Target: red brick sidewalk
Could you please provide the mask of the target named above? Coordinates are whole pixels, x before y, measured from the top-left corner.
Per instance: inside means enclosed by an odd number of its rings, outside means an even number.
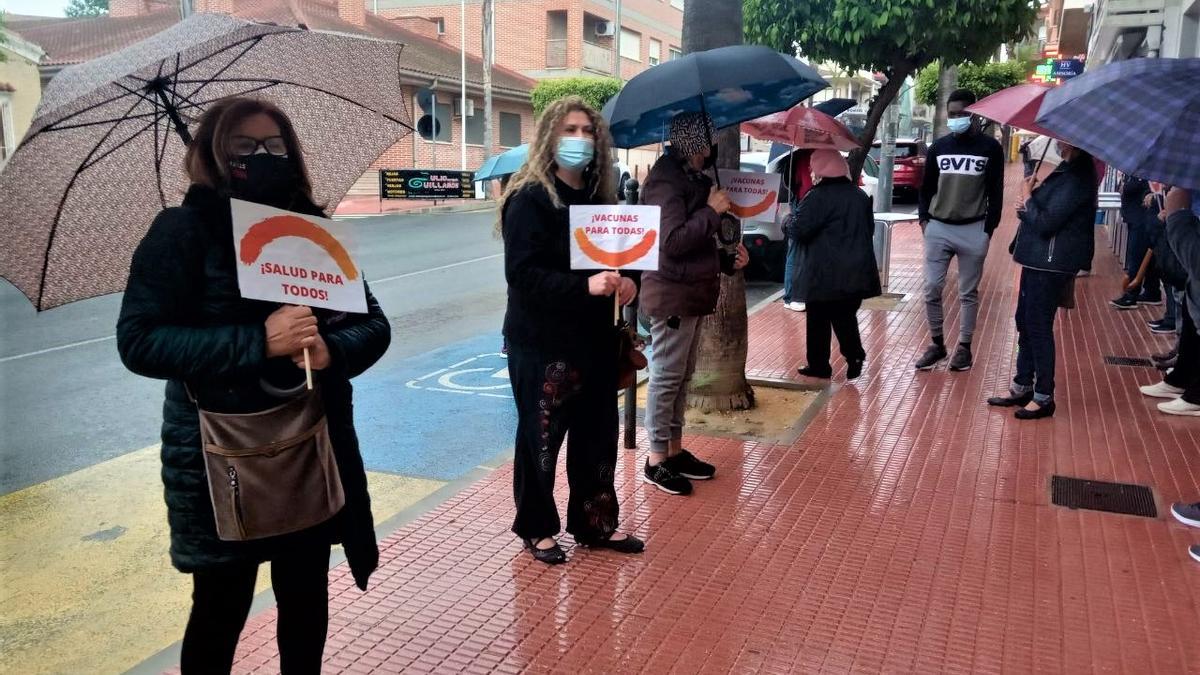
[[[994,240],[984,279],[974,371],[914,373],[911,363],[927,341],[920,295],[920,243],[916,231],[899,231],[893,244],[892,291],[911,294],[898,311],[864,311],[860,316],[870,361],[857,386],[836,385],[827,403],[792,446],[692,437],[688,446],[721,467],[717,478],[688,498],[670,497],[636,482],[641,456],[623,452],[617,478],[624,526],[648,540],[642,557],[570,549],[571,563],[553,569],[532,561],[508,530],[513,515],[510,468],[501,469],[383,541],[381,567],[368,594],[357,592],[344,565],[334,570],[327,672],[728,672],[1195,673],[1200,664],[1200,569],[1185,553],[1200,535],[1171,521],[1164,511],[1171,501],[1200,496],[1200,421],[1162,416],[1135,388],[1156,379],[1152,369],[1104,365],[1103,355],[1145,356],[1168,345],[1145,330],[1146,310],[1118,313],[1105,304],[1115,292],[1118,268],[1100,236],[1095,274],[1078,284],[1079,308],[1060,316],[1059,414],[1052,420],[1024,424],[983,404],[984,397],[1005,391],[1014,363],[1015,268],[1004,249],[1015,227],[1010,216]],[[1049,504],[1049,476],[1056,474],[1150,485],[1158,499],[1159,519],[1067,510]],[[774,305],[751,318],[751,372],[755,376],[793,378],[802,356],[804,318]],[[243,636],[236,671],[277,671],[273,609],[253,618]],[[951,299],[948,326],[957,326],[957,302]]]

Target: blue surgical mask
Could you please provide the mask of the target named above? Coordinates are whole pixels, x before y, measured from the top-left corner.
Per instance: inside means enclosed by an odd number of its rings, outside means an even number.
[[[576,171],[583,169],[591,162],[594,156],[594,144],[592,140],[580,137],[561,137],[559,141],[555,159],[559,166],[566,169]]]
[[[965,117],[949,118],[947,121],[947,125],[951,132],[958,134],[966,133],[970,129],[971,123],[971,117]]]

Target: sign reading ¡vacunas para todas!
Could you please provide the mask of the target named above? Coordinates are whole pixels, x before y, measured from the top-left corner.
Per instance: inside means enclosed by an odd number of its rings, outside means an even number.
[[[577,206],[570,206],[570,244],[571,268],[583,270],[591,269],[656,271],[658,267],[660,222],[660,208],[656,206],[626,205]]]
[[[231,203],[234,242],[240,293],[245,298],[364,314],[367,310],[365,288],[361,273],[354,261],[351,228],[347,224],[234,199]]]
[[[379,171],[381,199],[475,199],[474,172],[434,170],[383,169]]]
[[[748,172],[721,170],[720,175],[721,184],[731,202],[730,213],[739,219],[755,221],[774,221],[776,217],[781,178],[778,173]]]

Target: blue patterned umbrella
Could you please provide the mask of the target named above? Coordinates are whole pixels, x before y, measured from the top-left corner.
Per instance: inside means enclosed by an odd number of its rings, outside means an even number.
[[[830,85],[813,69],[796,59],[763,46],[737,45],[698,52],[652,67],[632,79],[604,106],[603,115],[609,122],[615,147],[632,148],[666,141],[671,119],[679,113],[690,111],[706,111],[719,129],[790,108]]]
[[[1125,173],[1190,189],[1200,189],[1200,59],[1142,58],[1108,64],[1068,81],[1046,95],[1037,117],[1038,123],[1066,141],[1089,152]]]
[[[489,157],[475,173],[475,181],[483,181],[497,179],[513,174],[524,164],[527,159],[529,144],[523,144],[496,155]]]

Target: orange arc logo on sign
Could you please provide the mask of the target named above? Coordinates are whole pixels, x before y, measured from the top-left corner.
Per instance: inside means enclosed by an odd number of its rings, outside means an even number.
[[[267,218],[251,226],[240,241],[240,259],[243,264],[250,265],[257,260],[265,246],[280,238],[292,236],[308,239],[323,249],[336,263],[349,280],[356,280],[358,273],[349,254],[339,241],[327,231],[314,223],[298,216],[282,215]]]
[[[633,263],[647,255],[656,243],[657,239],[657,231],[649,230],[639,242],[626,250],[613,252],[607,251],[594,244],[587,236],[582,228],[577,228],[574,234],[577,243],[584,254],[592,260],[610,269],[619,269]]]
[[[763,213],[775,203],[778,195],[776,191],[771,191],[766,195],[757,203],[745,206],[734,204],[730,204],[730,210],[732,214],[739,218],[745,218]]]

